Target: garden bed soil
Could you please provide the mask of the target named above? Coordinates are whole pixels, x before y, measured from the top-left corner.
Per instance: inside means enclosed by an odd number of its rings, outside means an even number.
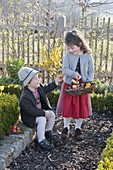
[[[26,148],[20,155],[17,159],[12,162],[8,168],[11,170],[96,170],[96,169],[101,158],[101,156],[102,152],[106,145],[106,140],[109,138],[112,131],[113,123],[113,115],[111,112],[105,111],[103,112],[93,111],[93,115],[89,118],[85,120],[82,127],[83,131],[85,137],[83,141],[76,141],[74,137],[74,121],[72,121],[70,125],[72,134],[71,135],[69,139],[63,140],[60,137],[61,132],[63,127],[63,121],[61,116],[56,117],[56,123],[54,129],[55,133],[59,136],[59,141],[55,146],[55,147],[51,152],[45,151],[43,151],[39,148],[35,147],[35,142],[33,142],[29,145]]]

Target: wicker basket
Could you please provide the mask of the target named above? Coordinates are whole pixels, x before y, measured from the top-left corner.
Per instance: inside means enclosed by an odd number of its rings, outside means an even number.
[[[92,92],[95,88],[96,86],[97,85],[93,83],[89,88],[81,88],[75,89],[77,90],[70,88],[72,87],[68,87],[65,89],[66,93],[70,94],[68,95],[76,96],[85,94],[92,93]]]

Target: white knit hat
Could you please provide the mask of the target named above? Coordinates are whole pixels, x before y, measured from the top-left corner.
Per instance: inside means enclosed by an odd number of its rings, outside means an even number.
[[[20,80],[23,84],[24,88],[29,82],[35,75],[38,71],[33,69],[29,67],[22,67],[18,72],[18,76]]]

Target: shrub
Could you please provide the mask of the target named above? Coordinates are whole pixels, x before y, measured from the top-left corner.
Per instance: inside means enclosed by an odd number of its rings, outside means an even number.
[[[92,108],[94,109],[101,110],[105,109],[105,99],[104,94],[99,94],[93,93],[91,94],[92,104]]]
[[[8,74],[7,78],[6,76],[1,78],[0,81],[1,82],[5,82],[11,84],[9,83],[18,84],[19,83],[20,85],[20,81],[18,77],[18,72],[20,69],[20,68],[24,66],[24,59],[22,58],[17,59],[19,58],[15,58],[9,57],[9,58],[6,63],[6,69],[8,73]]]
[[[11,94],[15,94],[19,99],[20,97],[20,95],[22,91],[22,89],[21,85],[15,84],[6,84],[5,82],[5,85],[0,86],[0,92],[8,93]]]
[[[112,170],[113,168],[113,132],[112,132],[110,137],[108,138],[106,147],[103,151],[101,161],[100,161],[98,166],[97,169],[98,170]]]
[[[105,96],[105,103],[104,101],[106,109],[113,111],[113,93],[106,93]]]
[[[109,93],[113,93],[113,84],[111,83],[105,82],[107,83],[102,82],[98,80],[96,82],[96,87],[94,91],[96,94],[102,94]]]
[[[94,91],[96,94],[104,94],[107,89],[106,85],[104,83],[98,82],[97,83],[96,87]]]
[[[13,95],[2,93],[0,93],[0,138],[3,138],[4,134],[9,134],[11,129],[11,126],[16,122],[17,122],[19,115],[19,101],[17,97],[15,96],[17,95]]]
[[[111,111],[113,111],[113,93],[109,93],[101,94],[92,93],[91,95],[92,103],[92,107],[93,109],[102,110],[107,110],[107,109]]]

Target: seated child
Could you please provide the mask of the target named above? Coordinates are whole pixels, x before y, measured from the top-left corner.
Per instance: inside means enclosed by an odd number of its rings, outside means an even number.
[[[53,112],[48,100],[46,96],[47,93],[50,92],[56,88],[60,82],[62,82],[63,77],[62,75],[58,76],[55,80],[47,85],[43,85],[39,83],[38,75],[38,71],[33,69],[29,67],[23,67],[19,70],[18,75],[18,76],[23,86],[23,91],[20,98],[20,106],[21,118],[24,124],[30,128],[34,128],[36,127],[37,136],[38,140],[38,145],[44,150],[50,150],[54,148],[53,144],[50,144],[48,140],[47,139],[53,140],[53,141],[57,140],[57,137],[53,134],[52,130],[55,123],[55,113]]]

